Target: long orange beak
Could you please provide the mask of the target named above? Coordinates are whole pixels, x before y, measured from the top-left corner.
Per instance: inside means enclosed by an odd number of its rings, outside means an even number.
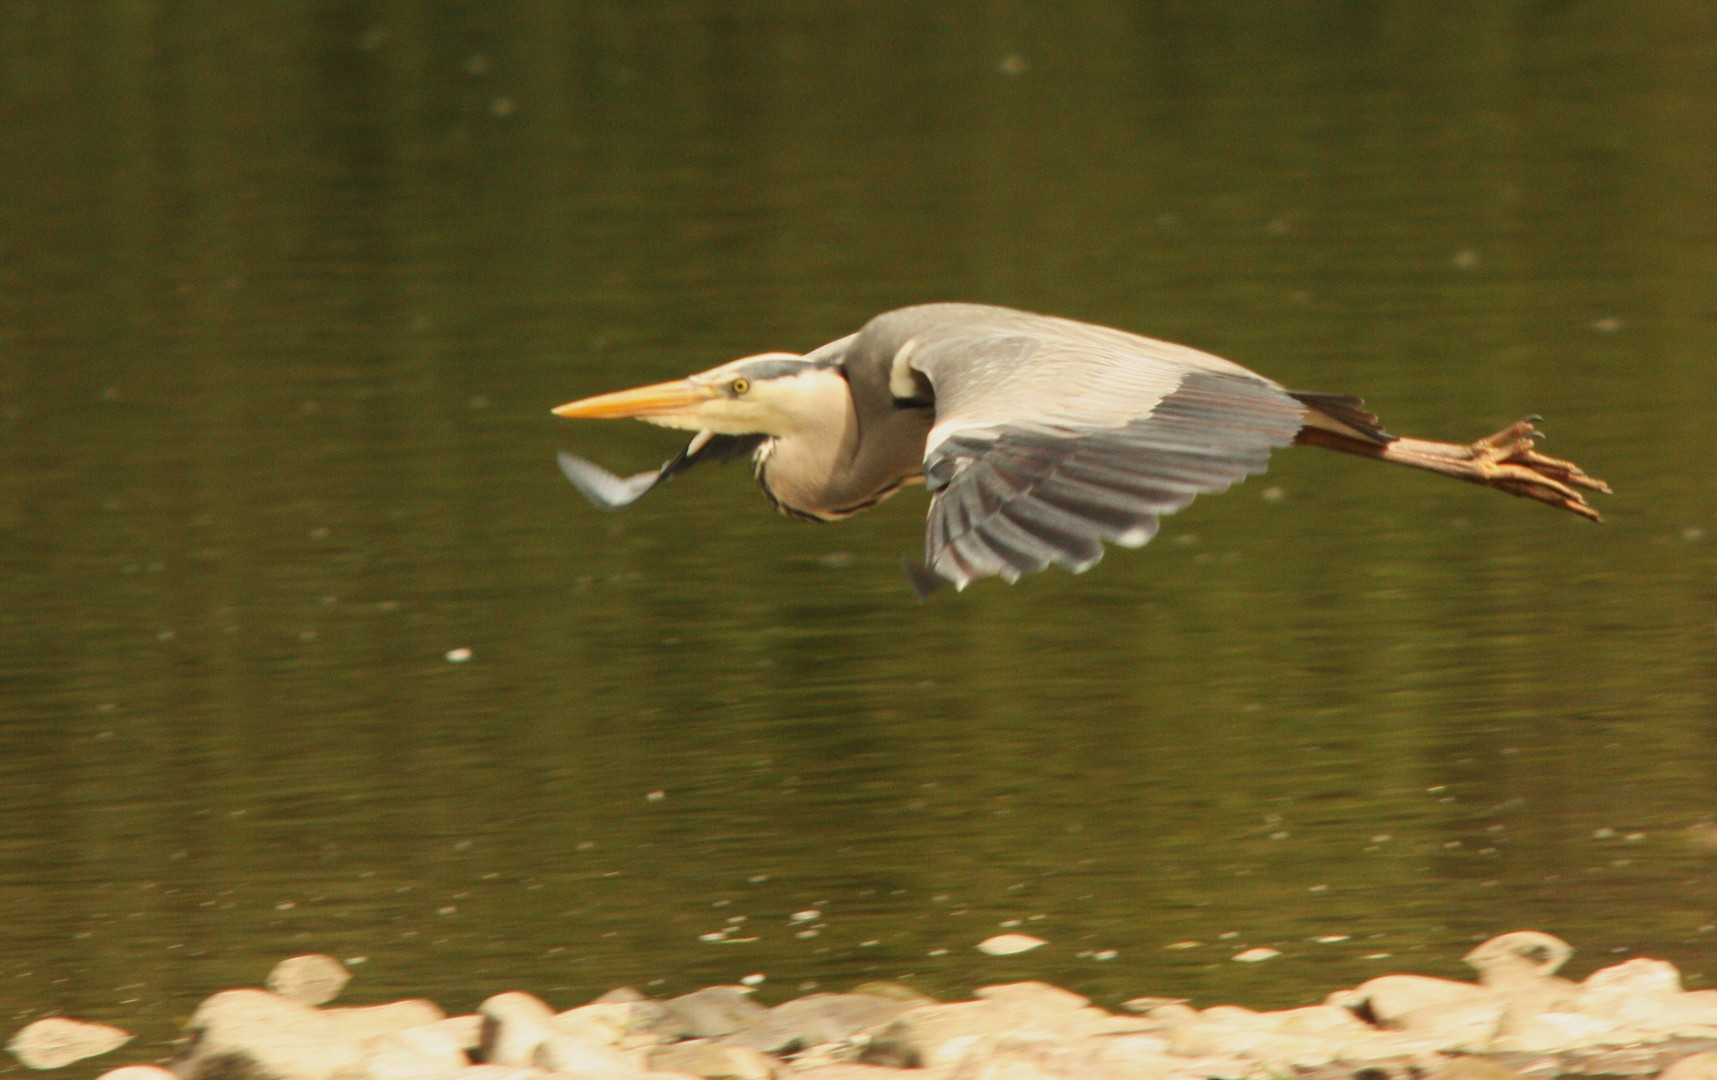
[[[654,416],[686,410],[704,401],[708,396],[702,387],[688,380],[677,380],[591,397],[559,406],[551,411],[561,417],[602,419],[631,418],[647,419]]]

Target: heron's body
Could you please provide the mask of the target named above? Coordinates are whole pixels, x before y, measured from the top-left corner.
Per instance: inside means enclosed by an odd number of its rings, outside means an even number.
[[[880,314],[858,331],[803,356],[776,353],[741,359],[684,380],[574,402],[555,411],[566,416],[630,417],[698,432],[686,450],[655,473],[621,480],[578,458],[561,456],[567,476],[597,505],[618,509],[691,464],[752,453],[758,480],[775,506],[792,516],[829,522],[866,509],[911,481],[925,481],[932,493],[921,587],[938,579],[962,586],[982,576],[1017,577],[1055,562],[1079,572],[1101,559],[1103,541],[1138,547],[1154,536],[1160,517],[1264,469],[1271,450],[1299,441],[1406,464],[1538,499],[1597,519],[1576,488],[1608,490],[1572,464],[1535,453],[1529,420],[1470,446],[1398,438],[1387,434],[1356,398],[1294,392],[1233,362],[1194,349],[1090,324],[985,305],[928,304]]]

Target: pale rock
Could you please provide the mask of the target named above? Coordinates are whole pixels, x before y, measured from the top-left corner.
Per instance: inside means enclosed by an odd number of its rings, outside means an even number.
[[[1717,1052],[1704,1052],[1683,1058],[1671,1065],[1659,1075],[1658,1080],[1717,1080]]]
[[[1336,1060],[1346,1063],[1363,1065],[1371,1062],[1402,1058],[1430,1058],[1437,1053],[1436,1045],[1431,1041],[1396,1031],[1378,1031],[1342,1039],[1336,1050]]]
[[[1616,1026],[1605,1019],[1582,1013],[1554,1011],[1536,1013],[1517,1022],[1511,1017],[1505,1023],[1502,1031],[1492,1042],[1490,1048],[1495,1051],[1547,1052],[1590,1046],[1633,1041],[1639,1034]]]
[[[1428,1080],[1521,1080],[1521,1074],[1494,1060],[1487,1058],[1464,1055],[1455,1057],[1444,1063],[1431,1073]]]
[[[1044,940],[1028,935],[1010,933],[991,937],[979,943],[976,948],[987,955],[999,957],[1014,955],[1033,950],[1048,943]]]
[[[1053,1039],[1008,1035],[982,1038],[972,1045],[956,1066],[946,1074],[946,1080],[1107,1080],[1080,1048]]]
[[[1374,1029],[1362,1021],[1350,1010],[1333,1005],[1315,1005],[1260,1014],[1267,1018],[1274,1029],[1288,1034],[1315,1035],[1368,1032]]]
[[[421,999],[409,999],[375,1006],[325,1009],[317,1010],[337,1037],[359,1042],[411,1028],[433,1024],[446,1019],[444,1012],[432,1002]]]
[[[559,1033],[554,1023],[555,1014],[547,1004],[527,993],[515,991],[491,996],[479,1006],[478,1014],[482,1017],[480,1056],[485,1063],[511,1066],[532,1065],[537,1047]]]
[[[403,1029],[395,1035],[415,1048],[427,1053],[443,1053],[455,1050],[463,1052],[476,1049],[481,1046],[483,1017],[477,1013],[446,1018],[432,1023]]]
[[[1135,1080],[1162,1080],[1186,1064],[1185,1059],[1169,1055],[1167,1040],[1149,1034],[1129,1034],[1093,1039],[1090,1045],[1092,1064]]]
[[[1717,1038],[1717,990],[1701,990],[1681,993],[1666,1002],[1663,1013],[1648,1025],[1669,1035],[1686,1038]]]
[[[1637,958],[1595,972],[1582,982],[1569,1003],[1571,1010],[1598,1017],[1620,1026],[1637,1026],[1649,1029],[1677,1030],[1690,1020],[1697,1027],[1701,1021],[1686,1008],[1692,995],[1681,992],[1680,972],[1666,961]],[[1717,1011],[1713,1012],[1712,1021],[1717,1021]]]
[[[1146,1014],[1155,1009],[1173,1005],[1184,1005],[1189,999],[1159,996],[1140,996],[1121,1002],[1122,1008],[1137,1014]]]
[[[849,992],[881,997],[914,1006],[938,1003],[936,999],[898,980],[870,980],[853,987]]]
[[[1354,990],[1338,991],[1330,996],[1326,1003],[1356,1010],[1364,1009],[1380,1023],[1392,1024],[1408,1013],[1424,1007],[1455,1001],[1492,996],[1493,992],[1475,984],[1412,974],[1384,975],[1367,981]]]
[[[160,1065],[122,1065],[102,1073],[96,1080],[180,1080]]]
[[[21,1062],[32,1069],[54,1069],[91,1057],[107,1053],[129,1041],[133,1036],[119,1028],[58,1017],[36,1020],[16,1033],[5,1047]]]
[[[1451,1051],[1476,1052],[1486,1049],[1501,1029],[1509,1008],[1508,1000],[1494,993],[1483,996],[1423,1006],[1396,1017],[1395,1025],[1411,1036],[1433,1042],[1440,1050]]]
[[[494,1064],[476,1064],[447,1075],[446,1080],[543,1080],[549,1075],[545,1070],[532,1066],[513,1066]]]
[[[1199,1013],[1199,1022],[1239,1027],[1261,1029],[1273,1026],[1263,1013],[1243,1007],[1231,1005],[1217,1005],[1208,1008]]]
[[[913,1080],[915,1074],[908,1070],[889,1067],[854,1063],[826,1063],[804,1068],[793,1067],[786,1075],[795,1080]]]
[[[165,1068],[153,1065],[129,1065],[113,1069],[100,1075],[96,1080],[177,1080],[174,1074]]]
[[[1310,1035],[1287,1034],[1274,1029],[1266,1018],[1258,1018],[1221,1023],[1202,1023],[1177,1029],[1169,1039],[1170,1053],[1183,1057],[1242,1057],[1284,1067],[1315,1067],[1335,1060],[1336,1040]]]
[[[1681,975],[1675,965],[1666,961],[1643,958],[1636,958],[1592,972],[1580,985],[1582,994],[1589,992],[1599,993],[1612,992],[1639,993],[1680,993],[1682,989]]]
[[[977,989],[973,994],[977,999],[995,1002],[999,1005],[1031,1010],[1066,1011],[1079,1009],[1090,1004],[1090,999],[1056,986],[1038,981],[1025,981],[1014,983],[989,985]]]
[[[1542,983],[1550,979],[1572,955],[1574,950],[1568,943],[1552,935],[1537,931],[1515,931],[1492,938],[1472,950],[1462,960],[1477,972],[1482,985],[1505,992]]]
[[[713,1038],[731,1034],[766,1017],[769,1010],[750,998],[751,988],[742,986],[713,986],[682,995],[662,1003],[664,1011],[660,1019],[649,1023],[651,1029],[674,1038]]]
[[[1186,1061],[1170,1074],[1168,1080],[1258,1080],[1272,1076],[1272,1069],[1261,1063],[1240,1058],[1222,1057],[1207,1057]]]
[[[553,1034],[538,1044],[533,1054],[532,1063],[553,1073],[564,1073],[597,1080],[618,1079],[639,1072],[639,1063],[631,1055],[616,1049],[607,1042],[584,1039],[574,1035]]]
[[[629,1033],[642,1013],[637,1007],[638,1003],[605,1002],[588,1004],[556,1014],[552,1020],[553,1026],[562,1033],[586,1040],[611,1045],[616,1044]]]
[[[405,1038],[402,1032],[370,1039],[364,1046],[363,1071],[370,1080],[415,1080],[426,1077],[436,1077],[468,1067],[470,1063],[463,1050],[447,1045],[432,1050],[415,1040]]]
[[[336,998],[350,980],[352,974],[338,959],[320,954],[308,954],[283,960],[272,969],[265,983],[267,988],[280,996],[303,1004],[315,1006],[324,1004]]]
[[[843,994],[821,993],[794,999],[773,1008],[762,1020],[722,1039],[723,1044],[744,1046],[774,1054],[799,1052],[808,1048],[849,1038],[865,1030],[885,1024],[914,1007],[909,1003],[867,994]]]
[[[114,1027],[61,1017],[51,1017],[34,1021],[18,1031],[5,1047],[25,1065],[34,1069],[54,1069],[90,1057],[111,1051],[132,1038],[130,1034]]]
[[[748,1047],[728,1046],[708,1040],[695,1040],[655,1048],[646,1052],[650,1070],[682,1072],[714,1080],[770,1080],[775,1074],[775,1063],[765,1055]]]
[[[947,1069],[958,1063],[975,1041],[1004,1030],[994,1003],[979,1000],[917,1007],[906,1012],[874,1034],[861,1055],[861,1062],[905,1068]]]
[[[187,1023],[187,1045],[174,1062],[172,1071],[182,1080],[215,1080],[240,1075],[256,1080],[350,1080],[364,1076],[362,1043],[343,1034],[324,1012],[263,990],[242,989],[219,992],[202,1002]]]
[[[973,1001],[921,1006],[906,1012],[873,1033],[860,1059],[866,1063],[908,1067],[946,1068],[958,1062],[975,1039],[991,1036],[1012,1036],[1031,1040],[1074,1041],[1095,1036],[1155,1030],[1147,1018],[1114,1016],[1097,1007],[1072,1004],[1076,996],[1063,991],[1056,994],[1041,993],[1036,984],[1015,984],[1010,988],[989,988],[992,996]]]
[[[1308,1035],[1295,1035],[1269,1031],[1256,1041],[1245,1054],[1235,1054],[1272,1066],[1275,1071],[1291,1074],[1295,1068],[1314,1068],[1335,1062],[1341,1044],[1340,1040]]]
[[[1200,1022],[1201,1016],[1199,1011],[1183,1003],[1174,1003],[1150,1008],[1139,1018],[1151,1026],[1147,1030],[1170,1031]]]

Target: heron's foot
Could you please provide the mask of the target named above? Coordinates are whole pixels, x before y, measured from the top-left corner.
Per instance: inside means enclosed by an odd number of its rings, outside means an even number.
[[[1602,521],[1601,516],[1587,501],[1579,489],[1607,493],[1611,490],[1605,482],[1586,473],[1574,463],[1539,453],[1535,444],[1542,435],[1535,427],[1538,417],[1531,416],[1467,446],[1468,460],[1475,469],[1474,481],[1516,495],[1556,506],[1594,521]]]

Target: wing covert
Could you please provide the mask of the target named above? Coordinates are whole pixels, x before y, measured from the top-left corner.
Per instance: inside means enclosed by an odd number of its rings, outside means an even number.
[[[1236,364],[1196,350],[1087,324],[999,309],[965,308],[944,333],[927,309],[906,309],[897,336],[893,381],[904,382],[903,366],[920,375],[934,388],[936,421],[927,441],[924,470],[932,498],[926,532],[925,565],[958,588],[992,574],[1010,581],[1055,563],[1079,573],[1101,560],[1104,542],[1140,547],[1155,535],[1161,516],[1183,509],[1199,494],[1220,491],[1266,468],[1270,451],[1294,441],[1307,409],[1278,385]],[[976,328],[973,309],[986,316]]]

